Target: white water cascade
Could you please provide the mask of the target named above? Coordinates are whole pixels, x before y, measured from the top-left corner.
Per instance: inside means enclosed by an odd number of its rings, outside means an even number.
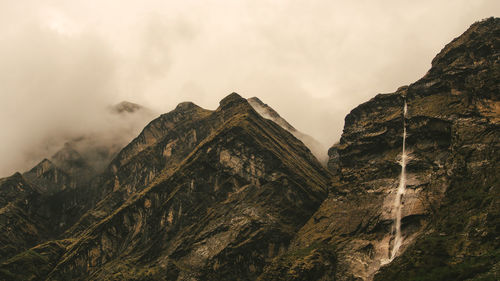
[[[395,236],[393,242],[392,250],[390,254],[390,259],[382,261],[382,264],[386,264],[392,262],[396,256],[403,241],[403,238],[401,234],[402,205],[402,199],[405,193],[406,189],[406,166],[408,158],[406,151],[406,126],[407,104],[405,99],[403,111],[403,135],[402,154],[400,163],[401,167],[401,171],[399,184],[394,202],[393,210],[395,210],[396,215],[394,220],[395,222],[395,230],[394,228]]]

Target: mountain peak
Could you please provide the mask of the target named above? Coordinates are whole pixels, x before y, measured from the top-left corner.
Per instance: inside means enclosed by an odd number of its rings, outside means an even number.
[[[247,103],[246,99],[242,98],[240,95],[235,92],[233,92],[221,100],[220,103],[219,102],[221,108],[225,108],[236,104]]]
[[[84,173],[85,174],[89,173],[92,169],[80,153],[75,149],[71,143],[65,143],[63,148],[54,154],[51,158],[52,161],[57,167],[70,174]]]
[[[32,168],[29,172],[37,171],[38,169],[47,170],[53,167],[54,167],[54,165],[51,161],[46,158],[43,159],[43,160],[39,162],[36,166]]]
[[[82,158],[80,154],[76,151],[72,144],[68,142],[64,143],[64,147],[55,154],[52,157],[53,160],[57,162],[58,161],[72,161],[79,160]]]
[[[111,107],[111,110],[116,113],[120,114],[125,113],[133,113],[143,109],[144,107],[138,104],[127,101],[123,101]]]
[[[258,98],[256,97],[248,98],[248,102],[255,111],[264,118],[271,120],[283,128],[291,133],[297,138],[303,142],[311,151],[321,163],[326,163],[328,156],[326,152],[326,148],[320,143],[312,137],[306,134],[299,131],[295,128],[282,117],[271,107]]]
[[[10,177],[6,179],[15,180],[24,180],[21,173],[20,172],[16,172]]]
[[[452,68],[459,68],[475,66],[491,63],[491,58],[494,57],[495,51],[498,47],[498,38],[500,35],[500,18],[491,17],[475,23],[474,23],[461,35],[445,46],[440,52],[432,61],[432,67],[431,72],[438,70],[444,70]]]
[[[261,105],[265,105],[265,103],[257,97],[252,97],[248,99],[246,99],[250,102],[254,102]]]
[[[188,111],[197,108],[199,108],[200,107],[192,102],[181,102],[176,106],[175,110]]]
[[[248,99],[249,104],[253,107],[253,109],[263,117],[272,120],[279,125],[290,132],[293,133],[297,131],[295,128],[279,115],[279,113],[277,112],[271,107],[267,104],[266,105],[263,101],[256,97],[253,97]]]
[[[252,113],[256,114],[255,110],[252,107],[245,98],[242,97],[234,92],[224,98],[219,102],[220,106],[216,111],[222,111],[222,117],[226,120],[235,116],[236,115],[241,114]]]

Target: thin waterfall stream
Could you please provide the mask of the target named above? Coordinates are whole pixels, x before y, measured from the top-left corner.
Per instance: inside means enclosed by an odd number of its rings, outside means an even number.
[[[394,259],[402,243],[401,227],[402,211],[402,197],[404,196],[406,189],[406,165],[408,157],[406,153],[406,124],[407,106],[406,99],[404,103],[403,116],[404,114],[403,123],[403,135],[402,154],[400,163],[402,168],[401,169],[400,181],[397,192],[394,204],[394,207],[396,211],[395,226],[395,236],[392,250],[390,258],[390,262]]]
[[[399,184],[394,202],[393,209],[396,213],[394,220],[395,224],[393,245],[389,260],[383,260],[381,264],[386,264],[392,262],[396,256],[403,242],[403,238],[401,232],[402,208],[402,200],[406,190],[406,166],[408,158],[406,151],[406,134],[407,136],[406,127],[407,103],[405,99],[403,110],[403,136],[402,153],[400,163],[401,167],[401,171]]]

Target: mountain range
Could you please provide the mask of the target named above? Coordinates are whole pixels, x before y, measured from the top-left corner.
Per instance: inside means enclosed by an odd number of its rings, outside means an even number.
[[[180,103],[175,109],[154,119],[128,144],[96,142],[94,136],[84,136],[67,142],[60,150],[31,169],[0,180],[0,280],[404,280],[500,280],[500,18],[488,18],[474,24],[464,33],[445,46],[433,60],[431,68],[421,79],[392,93],[380,94],[355,108],[347,115],[341,139],[328,150],[310,136],[297,130],[268,105],[256,97],[246,99],[235,93],[226,96],[215,110],[204,109],[191,102]],[[112,108],[113,113],[131,116],[147,109],[132,103],[124,102]]]

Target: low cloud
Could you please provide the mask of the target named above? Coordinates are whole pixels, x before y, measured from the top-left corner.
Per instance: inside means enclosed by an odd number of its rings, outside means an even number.
[[[26,0],[0,3],[0,156],[0,178],[18,170],[24,171],[59,148],[65,141],[83,134],[107,138],[106,132],[113,132],[124,143],[132,139],[148,121],[146,116],[117,124],[106,107],[125,99],[142,104],[159,112],[168,112],[179,102],[190,100],[206,108],[214,109],[221,98],[234,91],[246,97],[257,96],[274,108],[296,128],[316,138],[328,147],[339,139],[342,130],[344,117],[352,108],[381,92],[390,92],[421,77],[430,68],[430,61],[444,45],[463,32],[472,23],[500,11],[500,2],[492,0],[424,1],[414,2],[390,0],[380,1],[254,1],[211,0],[207,1],[70,1],[52,0],[42,1]]]

